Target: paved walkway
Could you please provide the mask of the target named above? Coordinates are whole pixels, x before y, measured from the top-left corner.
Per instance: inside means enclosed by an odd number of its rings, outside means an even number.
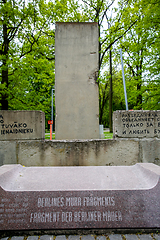
[[[116,234],[98,235],[59,235],[58,236],[52,235],[45,235],[37,236],[39,235],[33,236],[15,236],[11,237],[1,238],[1,240],[160,240],[160,234],[157,234],[151,233],[149,234]]]

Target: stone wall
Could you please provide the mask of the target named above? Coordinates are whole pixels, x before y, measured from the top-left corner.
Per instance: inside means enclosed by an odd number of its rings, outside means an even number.
[[[72,141],[36,141],[32,140],[26,141],[0,141],[0,165],[7,164],[16,164],[18,163],[27,166],[92,166],[129,165],[133,165],[138,162],[147,162],[154,163],[160,166],[160,139],[138,139],[111,139],[109,140],[94,140]]]
[[[0,165],[7,164],[21,164],[27,166],[105,166],[116,165],[114,166],[123,165],[133,165],[139,162],[145,162],[154,163],[160,166],[160,141],[158,132],[160,131],[159,126],[159,117],[160,111],[120,111],[116,111],[113,118],[114,124],[114,139],[104,140],[100,139],[88,140],[55,140],[51,141],[47,140],[7,140],[0,141]]]

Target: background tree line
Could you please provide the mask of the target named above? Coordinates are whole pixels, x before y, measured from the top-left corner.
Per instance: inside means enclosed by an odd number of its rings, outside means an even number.
[[[80,22],[97,22],[99,27],[99,75],[98,79],[99,89],[99,108],[100,124],[104,124],[105,128],[109,126],[109,97],[111,92],[110,83],[112,78],[112,105],[113,103],[112,111],[125,109],[125,102],[123,90],[122,74],[120,62],[120,56],[119,49],[122,48],[125,71],[125,75],[129,109],[160,109],[160,76],[159,72],[160,68],[160,46],[159,42],[160,36],[160,0],[119,0],[118,2],[114,0],[69,0],[55,1],[51,0],[47,1],[43,0],[1,0],[0,5],[0,108],[3,110],[41,110],[45,112],[46,120],[49,120],[51,115],[51,90],[54,86],[55,78],[55,52],[54,48],[55,34],[55,24],[57,21]]]

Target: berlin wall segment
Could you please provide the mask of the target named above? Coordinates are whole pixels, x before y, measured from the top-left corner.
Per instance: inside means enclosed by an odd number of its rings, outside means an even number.
[[[4,166],[0,168],[0,230],[59,229],[76,229],[85,228],[83,229],[97,228],[160,228],[160,183],[159,179],[160,173],[160,167],[153,164],[138,164],[131,167],[108,167],[72,168],[68,173],[68,168],[24,168],[20,165],[10,166]],[[44,179],[38,183],[35,177],[42,178],[42,171],[49,182],[41,184]],[[119,173],[119,181],[115,181],[115,174]],[[75,185],[72,184],[75,176],[78,176]],[[134,181],[130,181],[129,177],[134,176]],[[14,179],[17,179],[17,183],[15,183]],[[26,180],[28,177],[28,185]]]
[[[139,110],[135,111],[115,111],[113,114],[113,119],[114,119],[113,123],[114,127],[113,126],[114,132],[114,137],[125,138],[151,138],[155,137],[159,138],[160,136],[160,111],[158,110],[156,111]]]
[[[55,40],[55,98],[56,110],[55,133],[56,140],[71,139],[99,139],[99,115],[98,92],[97,76],[98,76],[98,23],[56,23]]]

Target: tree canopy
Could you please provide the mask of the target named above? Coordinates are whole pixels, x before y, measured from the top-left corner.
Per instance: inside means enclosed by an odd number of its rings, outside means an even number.
[[[55,76],[55,24],[57,21],[84,22],[97,22],[99,27],[99,75],[98,79],[99,89],[99,97],[100,123],[107,127],[109,126],[108,113],[108,107],[110,86],[109,81],[112,73],[113,85],[113,110],[121,109],[125,109],[125,101],[124,96],[121,70],[119,49],[121,48],[123,52],[124,66],[129,109],[160,109],[160,57],[159,31],[160,21],[160,0],[121,0],[117,1],[113,0],[64,0],[60,1],[44,0],[1,0],[0,5],[0,108],[3,110],[34,110],[32,109],[45,111],[47,121],[50,119],[51,111],[51,89],[54,88]],[[109,70],[110,56],[112,51],[112,71]]]

